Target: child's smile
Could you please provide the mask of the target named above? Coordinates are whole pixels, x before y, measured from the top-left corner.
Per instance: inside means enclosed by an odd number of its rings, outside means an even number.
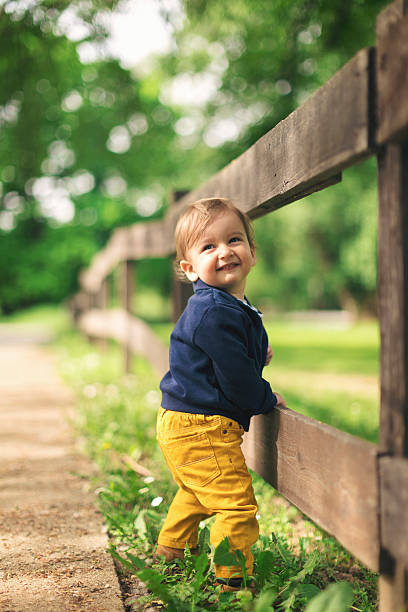
[[[218,270],[220,270],[227,271],[232,269],[236,267],[239,264],[233,263],[229,263],[231,264],[226,264],[219,267]]]
[[[209,285],[225,290],[239,299],[243,299],[245,290],[246,278],[251,268],[256,263],[255,249],[250,245],[243,225],[236,213],[230,210],[225,210],[216,215],[213,220],[209,223],[195,244],[188,250],[187,258],[179,263],[189,279],[193,282],[199,278]]]

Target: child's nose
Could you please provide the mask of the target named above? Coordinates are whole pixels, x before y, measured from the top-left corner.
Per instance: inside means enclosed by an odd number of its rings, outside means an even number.
[[[221,244],[219,248],[219,252],[220,256],[224,257],[229,255],[231,252],[231,247],[227,244]]]

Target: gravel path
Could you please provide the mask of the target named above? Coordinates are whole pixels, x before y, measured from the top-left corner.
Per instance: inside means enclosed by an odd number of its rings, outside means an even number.
[[[73,398],[58,378],[52,356],[39,342],[45,341],[43,337],[31,334],[26,337],[21,332],[14,334],[8,325],[6,330],[0,324],[0,611],[5,612],[63,612],[67,611],[120,612],[124,610],[119,585],[112,560],[107,551],[107,537],[102,518],[95,506],[95,496],[89,489],[89,476],[92,472],[92,465],[76,450],[66,417],[73,405]]]

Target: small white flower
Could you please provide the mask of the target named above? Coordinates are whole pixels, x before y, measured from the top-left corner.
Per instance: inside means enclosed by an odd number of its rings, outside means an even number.
[[[153,480],[155,480],[153,476],[148,476],[143,479],[144,483],[149,484],[153,482],[155,481]]]
[[[159,496],[155,498],[154,498],[151,503],[152,506],[155,507],[159,506],[163,499],[163,498]]]
[[[144,487],[144,488],[139,489],[139,493],[142,494],[146,493],[150,490],[149,489],[148,487]]]
[[[96,397],[97,393],[97,390],[95,385],[89,384],[90,385],[86,385],[83,389],[83,395],[86,397],[91,399]]]

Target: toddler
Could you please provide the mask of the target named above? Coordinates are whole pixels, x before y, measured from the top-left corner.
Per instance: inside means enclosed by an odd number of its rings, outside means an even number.
[[[194,294],[172,332],[170,346],[170,369],[161,381],[162,401],[157,423],[158,441],[173,476],[179,487],[159,535],[156,555],[163,555],[167,561],[183,557],[186,543],[194,554],[197,544],[199,522],[213,515],[216,517],[210,531],[211,543],[216,547],[227,535],[231,550],[240,550],[245,557],[247,574],[252,575],[253,558],[250,548],[258,538],[257,507],[251,480],[241,448],[243,432],[248,430],[252,415],[270,412],[276,404],[285,405],[283,400],[262,377],[262,370],[272,356],[260,313],[245,297],[246,279],[256,260],[253,232],[249,218],[225,198],[208,198],[193,203],[179,219],[175,234],[178,265],[188,280],[193,283]],[[237,562],[236,566],[215,565],[216,578],[226,591],[240,589],[243,573]]]

